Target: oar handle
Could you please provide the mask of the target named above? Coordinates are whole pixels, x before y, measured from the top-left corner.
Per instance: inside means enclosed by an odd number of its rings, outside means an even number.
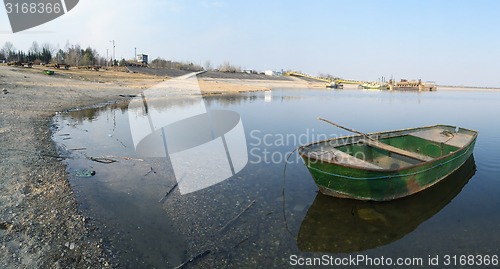
[[[328,120],[321,118],[322,117],[317,117],[317,119],[325,122],[335,126],[342,129],[347,130],[347,131],[359,134],[371,140],[376,141],[376,139],[374,139],[367,134],[357,131],[353,129],[348,128],[340,125]]]

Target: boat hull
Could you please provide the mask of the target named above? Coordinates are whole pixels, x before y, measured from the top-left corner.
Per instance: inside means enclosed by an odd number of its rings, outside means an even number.
[[[432,186],[461,167],[472,154],[477,134],[476,134],[470,142],[452,153],[442,156],[431,161],[423,162],[417,165],[411,165],[405,168],[395,169],[366,169],[327,162],[320,161],[310,158],[304,154],[301,155],[313,178],[322,193],[328,195],[341,198],[346,198],[362,200],[387,201],[407,196],[416,193]]]

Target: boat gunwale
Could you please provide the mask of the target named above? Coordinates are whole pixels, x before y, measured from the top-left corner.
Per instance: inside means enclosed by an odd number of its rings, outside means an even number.
[[[473,130],[456,126],[447,125],[439,124],[434,125],[420,127],[395,130],[379,132],[368,133],[367,136],[385,134],[395,132],[402,132],[415,130],[420,129],[428,129],[438,127],[440,126],[453,128],[457,128],[473,133],[473,135],[469,141],[464,145],[456,150],[450,153],[434,159],[429,161],[423,161],[423,162],[396,169],[384,168],[380,169],[368,168],[364,168],[357,166],[348,164],[340,163],[333,162],[328,160],[324,160],[311,156],[306,156],[302,150],[313,145],[321,143],[343,139],[353,138],[360,137],[365,137],[362,135],[353,135],[327,139],[309,143],[298,148],[298,152],[300,156],[310,159],[316,160],[322,163],[334,164],[335,165],[358,170],[374,172],[399,172],[405,170],[416,168],[421,166],[433,163],[450,157],[454,155],[458,152],[464,149],[469,147],[476,139],[478,135],[478,131]]]

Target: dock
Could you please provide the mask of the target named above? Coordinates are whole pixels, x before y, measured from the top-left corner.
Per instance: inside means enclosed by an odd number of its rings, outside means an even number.
[[[387,85],[389,90],[410,91],[416,91],[420,92],[425,91],[435,91],[437,90],[437,86],[435,84],[431,83],[423,83],[420,78],[418,81],[409,81],[405,79],[401,79],[401,81],[399,82],[395,82],[391,79]]]

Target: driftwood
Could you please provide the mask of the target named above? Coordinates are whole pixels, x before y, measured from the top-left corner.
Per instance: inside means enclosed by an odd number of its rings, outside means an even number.
[[[116,162],[118,162],[118,161],[108,158],[96,157],[98,158],[94,157],[88,157],[88,159],[92,161],[101,163],[108,164]]]
[[[142,159],[127,157],[120,157],[125,160],[130,160],[144,162],[144,160]]]
[[[119,94],[120,97],[131,98],[137,97],[137,95],[131,94]]]
[[[246,242],[250,239],[258,236],[256,235],[258,234],[256,234],[248,236],[241,240],[235,245],[234,246],[233,248],[237,248],[238,247],[242,244]]]
[[[253,200],[247,207],[234,218],[232,219],[223,226],[219,231],[220,232],[224,230],[235,221],[245,213],[256,201],[257,200]]]
[[[159,203],[163,203],[172,192],[178,187],[178,183],[176,181],[176,184],[167,192],[163,198],[159,200]]]
[[[198,259],[202,258],[207,255],[212,251],[209,250],[205,250],[204,252],[200,253],[193,257],[188,260],[189,261],[184,262],[175,268],[175,269],[179,269],[183,268],[190,263],[191,263],[197,260]]]
[[[147,176],[151,173],[157,174],[156,173],[156,171],[154,171],[153,167],[150,167],[150,170],[143,176]]]
[[[116,141],[120,143],[123,147],[127,148],[127,147],[122,141],[115,137],[113,137]]]

